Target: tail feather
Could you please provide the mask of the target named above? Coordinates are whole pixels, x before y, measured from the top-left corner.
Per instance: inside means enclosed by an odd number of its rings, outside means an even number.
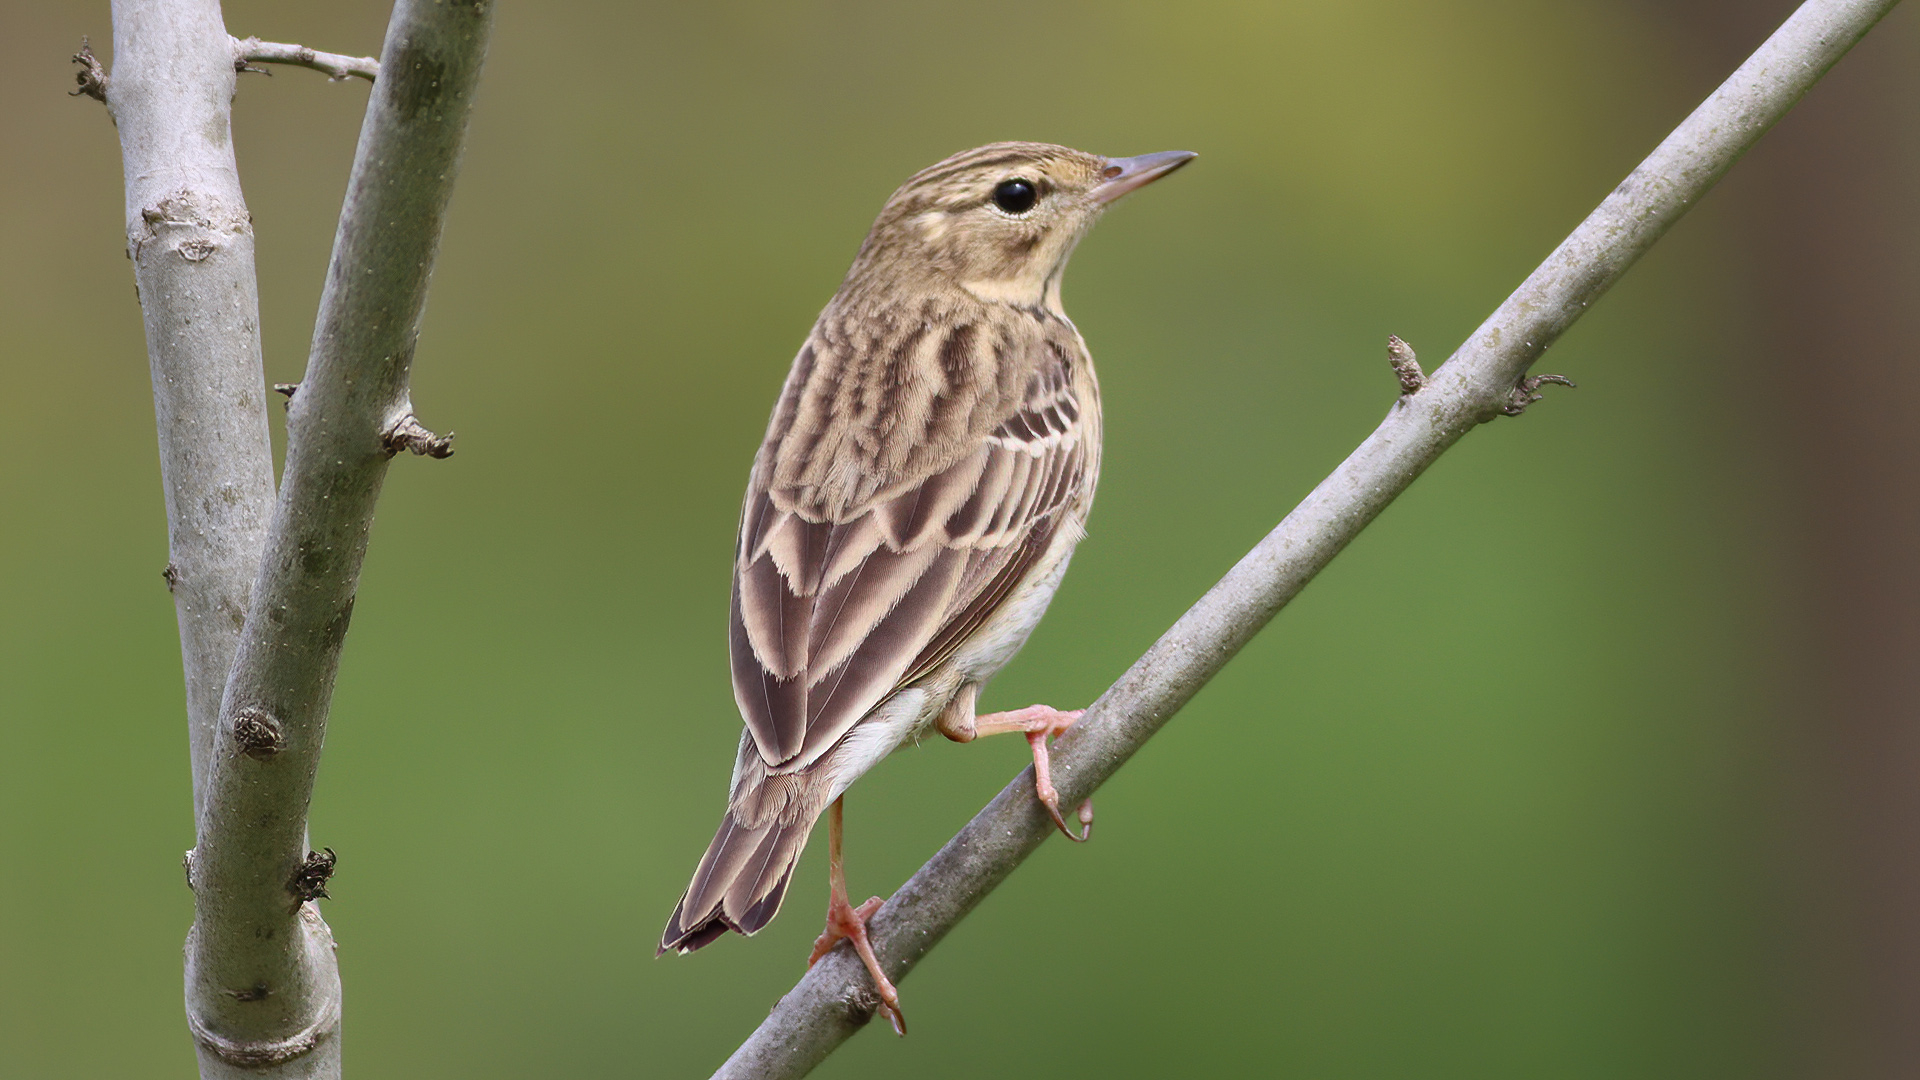
[[[722,821],[687,890],[664,930],[658,952],[691,952],[717,939],[730,930],[749,936],[762,928],[777,914],[799,856],[811,832],[812,819],[786,824],[773,819],[759,826],[743,826],[730,810]]]

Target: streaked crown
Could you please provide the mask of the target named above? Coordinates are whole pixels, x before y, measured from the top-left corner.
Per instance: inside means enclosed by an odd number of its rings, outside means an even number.
[[[1131,158],[1109,158],[1052,144],[1003,141],[949,157],[913,176],[891,196],[872,228],[841,289],[841,301],[884,303],[917,292],[961,288],[983,300],[1059,308],[1059,278],[1075,246],[1112,200],[1183,165],[1195,155],[1176,151]]]

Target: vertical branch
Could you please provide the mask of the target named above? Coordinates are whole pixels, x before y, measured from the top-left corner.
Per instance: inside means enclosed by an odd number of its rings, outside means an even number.
[[[223,701],[192,865],[197,917],[187,945],[187,1007],[200,1047],[203,1076],[247,1075],[338,1076],[340,988],[330,935],[311,900],[323,895],[333,856],[309,854],[306,822],[334,681],[377,499],[390,457],[423,439],[407,394],[410,368],[427,288],[491,23],[491,3],[400,0],[390,22],[338,229],[306,373],[290,405],[288,452],[282,488]]]
[[[217,0],[116,0],[113,7],[115,69],[105,96],[118,128],[123,153],[127,237],[146,328],[170,543],[165,579],[173,593],[182,643],[196,816],[201,807],[219,707],[265,541],[274,494],[260,338],[253,233],[237,174],[228,121],[236,71]]]

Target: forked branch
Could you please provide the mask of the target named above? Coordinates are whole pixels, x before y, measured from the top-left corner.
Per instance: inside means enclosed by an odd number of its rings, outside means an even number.
[[[1415,368],[1400,365],[1405,392],[1373,434],[1195,605],[1099,699],[1053,749],[1054,780],[1064,803],[1082,801],[1111,776],[1373,519],[1447,449],[1475,427],[1529,401],[1539,383],[1527,378],[1527,369],[1782,116],[1898,0],[1810,0],[1642,162],[1423,385],[1414,385]],[[1015,779],[886,902],[868,925],[872,944],[885,970],[897,982],[1055,830],[1034,796],[1030,770]],[[718,1078],[765,1080],[803,1076],[871,1018],[871,985],[860,960],[841,948],[815,964],[717,1073]]]
[[[206,750],[196,847],[188,864],[197,913],[187,944],[187,1005],[204,1076],[339,1076],[340,987],[329,934],[315,907],[336,864],[332,851],[308,849],[307,818],[341,648],[346,635],[375,505],[400,428],[406,448],[445,456],[446,443],[413,423],[407,388],[423,306],[490,28],[492,4],[481,0],[399,0],[388,28],[381,63],[390,76],[377,80],[368,103],[314,331],[308,368],[289,407],[286,465],[263,544],[248,565],[251,593],[229,612],[245,611]],[[227,97],[236,71],[233,41],[221,33]],[[255,361],[252,389],[264,418],[264,385]],[[305,55],[288,61],[329,68]],[[201,445],[200,454],[216,457],[220,448]]]

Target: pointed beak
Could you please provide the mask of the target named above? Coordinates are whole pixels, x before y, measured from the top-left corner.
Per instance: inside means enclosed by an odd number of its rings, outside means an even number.
[[[1195,158],[1197,154],[1185,151],[1169,151],[1124,158],[1111,158],[1102,172],[1102,181],[1091,189],[1091,197],[1095,203],[1107,204],[1134,190],[1169,174]]]

